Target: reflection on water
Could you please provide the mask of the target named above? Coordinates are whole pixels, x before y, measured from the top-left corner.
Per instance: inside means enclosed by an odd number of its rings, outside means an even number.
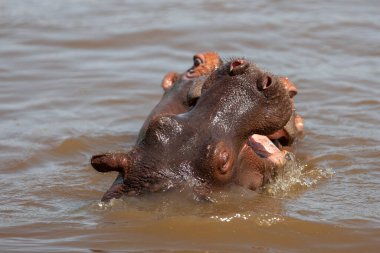
[[[329,252],[378,252],[380,207],[379,186],[380,181],[379,154],[380,93],[378,78],[380,74],[380,52],[378,48],[380,21],[377,17],[380,7],[377,1],[292,2],[274,1],[196,1],[179,3],[170,1],[84,1],[80,0],[26,1],[2,0],[0,4],[0,152],[1,171],[0,222],[0,252],[113,252],[117,251],[186,252],[294,252],[298,251]],[[162,94],[160,82],[166,71],[185,71],[192,63],[192,54],[213,49],[225,57],[244,56],[254,60],[260,66],[280,75],[286,75],[298,86],[297,109],[305,119],[306,136],[296,146],[297,163],[290,165],[278,179],[259,192],[253,192],[237,187],[214,193],[213,202],[197,201],[188,189],[114,201],[107,205],[99,205],[99,199],[117,175],[96,173],[89,165],[90,155],[106,151],[125,150],[133,145],[143,121]]]

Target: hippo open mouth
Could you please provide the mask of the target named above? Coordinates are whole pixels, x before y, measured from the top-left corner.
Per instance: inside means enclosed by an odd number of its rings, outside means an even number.
[[[282,166],[288,161],[292,160],[294,157],[287,151],[291,150],[292,145],[299,137],[303,135],[304,131],[304,122],[302,117],[298,114],[296,112],[294,104],[294,97],[297,95],[298,91],[295,85],[286,77],[279,77],[280,80],[287,91],[290,98],[292,102],[292,113],[290,119],[284,127],[272,134],[265,136],[255,134],[249,137],[246,145],[250,147],[260,158],[265,159],[269,163],[275,166]]]
[[[292,158],[287,150],[280,150],[279,146],[274,145],[276,144],[266,136],[254,134],[250,136],[248,140],[246,145],[252,149],[252,151],[256,153],[259,157],[263,159],[267,159],[268,161],[274,165],[278,166],[282,166],[288,161]]]
[[[294,160],[294,156],[288,151],[292,151],[293,145],[296,140],[304,134],[304,121],[302,117],[296,113],[293,97],[297,94],[297,90],[294,84],[287,78],[283,77],[280,78],[292,101],[292,113],[290,119],[284,127],[272,134],[266,136],[255,134],[250,136],[243,148],[246,152],[253,152],[271,166],[276,167],[283,167],[288,162]]]
[[[280,149],[283,149],[291,146],[297,138],[303,135],[304,129],[304,123],[303,119],[300,115],[296,114],[294,108],[290,119],[286,125],[281,129],[272,134],[267,136],[273,143],[277,147]]]

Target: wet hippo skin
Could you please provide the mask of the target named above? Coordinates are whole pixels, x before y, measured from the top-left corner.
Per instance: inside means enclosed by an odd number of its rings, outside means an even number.
[[[290,150],[292,145],[298,137],[302,136],[304,132],[304,127],[303,118],[298,114],[296,112],[294,101],[294,96],[297,96],[298,91],[294,83],[290,81],[287,77],[279,77],[280,81],[288,92],[292,102],[292,114],[290,119],[284,127],[278,131],[268,136],[268,138],[272,140],[280,149],[285,149]]]
[[[297,138],[303,135],[303,118],[296,113],[293,97],[299,92],[293,83],[286,77],[281,76],[279,80],[282,85],[287,91],[292,103],[292,112],[291,117],[285,126],[281,129],[272,134],[265,136],[255,134],[249,137],[246,143],[240,151],[239,158],[243,165],[266,169],[256,174],[255,178],[258,179],[249,185],[245,184],[244,186],[253,190],[273,179],[277,173],[286,163],[294,158],[288,151],[293,151],[293,144]],[[196,82],[190,89],[188,96],[188,104],[195,104],[198,98],[210,87],[210,83]],[[242,177],[241,182],[248,181],[250,180],[244,180],[244,173],[241,173]]]
[[[296,111],[293,98],[297,95],[298,91],[294,83],[290,81],[287,77],[281,76],[279,79],[281,83],[288,92],[292,102],[292,113],[291,117],[286,125],[281,129],[271,135],[267,136],[279,149],[284,150],[292,150],[292,145],[297,139],[303,135],[304,127],[303,119]],[[188,95],[188,105],[194,105],[203,92],[204,92],[209,88],[208,85],[203,82],[199,81],[194,83],[190,88]]]
[[[245,184],[245,187],[255,190],[258,187],[266,183],[275,177],[277,173],[286,163],[295,158],[287,151],[293,151],[293,145],[299,137],[303,136],[303,119],[296,111],[293,97],[297,95],[298,91],[295,85],[286,77],[282,76],[278,78],[280,82],[287,91],[292,103],[292,113],[290,119],[284,127],[274,133],[267,136],[261,136],[256,134],[249,137],[246,144],[243,147],[239,155],[242,164],[259,168],[266,168],[255,175],[257,180],[249,185]],[[204,92],[210,87],[210,83],[196,82],[191,86],[188,96],[188,104],[194,105],[203,92]],[[241,182],[248,181],[250,180],[245,180],[243,175]]]
[[[188,98],[188,93],[192,86],[198,83],[197,86],[202,86],[204,79],[202,78],[208,75],[222,64],[222,62],[218,54],[213,52],[207,52],[203,53],[199,53],[193,56],[193,66],[184,73],[180,74],[173,72],[166,74],[162,81],[162,86],[164,90],[164,93],[159,103],[155,107],[145,121],[138,135],[137,142],[139,142],[145,134],[147,127],[152,120],[157,117],[164,114],[179,114],[189,110]]]
[[[103,198],[104,202],[114,197],[119,197],[123,194],[133,195],[170,189],[185,181],[192,179],[194,190],[205,193],[208,189],[234,183],[254,190],[265,182],[265,165],[258,156],[247,155],[241,150],[250,149],[246,145],[248,138],[254,134],[269,135],[283,128],[290,119],[292,112],[292,102],[288,92],[278,78],[271,74],[264,72],[246,60],[242,59],[236,59],[227,63],[212,73],[204,82],[204,86],[208,88],[201,95],[194,106],[186,113],[162,115],[152,118],[143,134],[133,149],[126,153],[108,153],[94,156],[91,160],[92,167],[101,172],[118,171],[122,176],[117,188],[110,191]]]
[[[161,83],[164,93],[160,101],[154,108],[145,121],[138,135],[137,142],[135,143],[139,143],[145,135],[148,127],[152,120],[163,115],[171,115],[183,113],[189,110],[191,105],[188,102],[188,97],[189,91],[193,85],[202,87],[205,79],[208,75],[222,64],[220,57],[216,52],[204,52],[193,55],[193,66],[183,73],[181,74],[174,72],[170,72],[165,75]],[[123,178],[121,174],[119,174],[110,188],[103,196],[102,200],[106,201],[112,198],[120,198],[124,193]]]

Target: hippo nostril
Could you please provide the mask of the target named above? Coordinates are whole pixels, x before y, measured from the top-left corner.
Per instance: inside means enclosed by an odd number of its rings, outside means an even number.
[[[245,71],[249,66],[248,62],[242,59],[238,59],[231,62],[229,71],[229,75],[233,76],[243,74]]]
[[[271,85],[273,81],[272,82],[272,77],[271,77],[267,75],[261,79],[257,84],[257,87],[259,91],[262,91],[266,89]]]
[[[272,78],[269,76],[267,76],[266,81],[266,85],[264,89],[268,87],[272,84]]]

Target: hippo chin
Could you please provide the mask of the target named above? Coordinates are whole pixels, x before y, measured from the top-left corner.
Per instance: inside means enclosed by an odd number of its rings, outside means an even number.
[[[137,195],[149,192],[163,191],[181,184],[192,178],[194,183],[194,192],[200,195],[205,195],[214,188],[233,183],[254,190],[268,181],[275,173],[275,168],[283,164],[287,158],[286,151],[282,152],[265,135],[271,135],[282,129],[290,121],[293,110],[293,103],[286,88],[279,78],[258,68],[253,64],[244,59],[235,59],[223,65],[202,80],[201,95],[183,113],[161,114],[151,117],[143,127],[135,146],[128,153],[109,153],[93,156],[90,163],[99,172],[119,171],[120,175],[111,188],[107,191],[102,200],[106,201],[126,195]],[[187,96],[191,93],[190,89]]]

